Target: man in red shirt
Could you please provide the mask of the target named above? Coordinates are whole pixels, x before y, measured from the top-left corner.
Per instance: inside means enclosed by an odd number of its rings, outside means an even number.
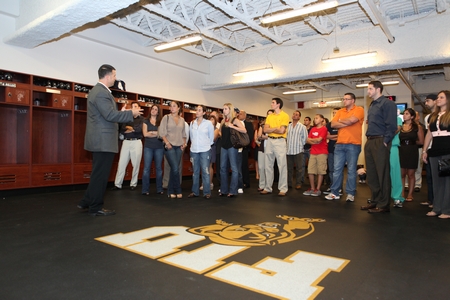
[[[310,184],[311,188],[304,192],[303,195],[317,196],[321,195],[320,187],[322,184],[324,175],[326,174],[327,166],[328,149],[327,142],[327,128],[323,124],[324,120],[324,116],[320,114],[317,114],[314,119],[315,126],[310,131],[308,135],[307,143],[311,144],[310,157],[308,165],[308,171]],[[315,185],[315,175],[317,175],[317,185]]]

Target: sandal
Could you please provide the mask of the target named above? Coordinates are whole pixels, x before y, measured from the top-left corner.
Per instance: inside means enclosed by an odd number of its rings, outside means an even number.
[[[450,215],[444,214],[442,214],[438,216],[438,218],[443,219],[450,219]]]
[[[412,197],[408,197],[404,200],[407,202],[412,202],[413,200],[413,198]]]
[[[168,195],[169,198],[174,199],[177,197],[175,194],[172,194]]]
[[[182,194],[178,194],[177,193],[176,198],[181,199],[182,198]]]
[[[438,214],[436,212],[432,211],[431,211],[427,213],[426,216],[433,217],[438,216]]]
[[[236,195],[232,194],[228,194],[227,196],[228,198],[232,198]]]
[[[195,193],[190,193],[188,196],[188,198],[192,198],[197,197],[199,196],[194,194]]]
[[[420,202],[420,205],[427,206],[428,206],[431,204],[427,201],[423,201],[425,202]]]

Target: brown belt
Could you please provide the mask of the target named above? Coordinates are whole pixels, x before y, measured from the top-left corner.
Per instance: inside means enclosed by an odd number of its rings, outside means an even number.
[[[382,138],[385,136],[379,135],[375,136],[367,136],[367,139],[373,139]]]

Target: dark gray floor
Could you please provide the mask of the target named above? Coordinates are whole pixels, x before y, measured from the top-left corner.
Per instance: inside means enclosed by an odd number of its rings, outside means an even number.
[[[126,233],[156,226],[179,226],[194,227],[212,224],[218,219],[237,224],[257,224],[263,222],[279,222],[275,215],[286,215],[309,218],[324,218],[327,222],[314,224],[316,232],[297,241],[275,246],[254,247],[226,259],[226,261],[252,265],[267,257],[283,259],[300,250],[321,255],[346,259],[350,261],[340,272],[331,272],[316,283],[323,288],[314,299],[448,299],[450,291],[449,271],[450,267],[450,220],[426,217],[427,208],[418,204],[426,198],[426,187],[416,194],[414,202],[405,204],[404,208],[394,209],[388,214],[371,215],[359,209],[370,195],[367,185],[359,185],[355,203],[347,203],[343,200],[331,201],[302,195],[302,191],[290,190],[287,197],[281,199],[275,195],[262,196],[257,193],[255,179],[251,189],[246,189],[244,194],[232,199],[218,197],[216,187],[213,199],[187,198],[191,180],[185,180],[183,184],[185,197],[181,200],[171,200],[163,196],[142,197],[139,190],[107,191],[104,207],[117,210],[117,215],[110,217],[91,217],[75,207],[84,191],[77,191],[34,194],[2,197],[0,208],[1,245],[0,250],[0,299],[274,299],[256,291],[233,285],[97,241],[95,238],[120,233]],[[288,287],[295,285],[303,278],[286,279]],[[192,245],[183,250],[193,250]],[[199,244],[206,245],[208,240]],[[280,285],[280,290],[287,288]]]

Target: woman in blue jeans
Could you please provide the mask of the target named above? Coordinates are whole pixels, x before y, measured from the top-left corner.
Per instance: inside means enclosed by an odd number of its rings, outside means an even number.
[[[220,165],[221,189],[219,195],[220,196],[228,195],[226,196],[230,198],[237,195],[239,171],[238,166],[238,149],[234,148],[231,142],[231,130],[236,130],[245,133],[247,132],[244,126],[240,120],[236,118],[234,107],[231,103],[225,103],[223,107],[223,119],[221,123],[221,133],[222,139]],[[230,186],[228,186],[228,181],[229,165],[231,168],[232,173]]]
[[[204,119],[206,108],[202,105],[198,105],[196,109],[196,119],[190,123],[190,134],[191,146],[190,148],[191,162],[193,166],[193,180],[192,193],[187,197],[191,198],[199,196],[200,187],[199,183],[200,171],[202,175],[202,182],[204,183],[203,192],[204,197],[208,199],[211,197],[210,185],[208,184],[210,179],[209,173],[211,156],[211,146],[214,142],[214,127],[211,121]]]
[[[168,197],[173,198],[182,198],[182,194],[180,182],[180,174],[181,170],[179,168],[180,162],[182,158],[182,153],[186,146],[186,141],[185,120],[180,115],[181,104],[176,101],[171,101],[170,106],[170,113],[164,116],[159,127],[159,136],[162,138],[165,145],[165,155],[170,167],[170,174],[168,186]]]
[[[143,134],[145,138],[144,147],[144,167],[142,181],[142,194],[149,196],[150,174],[151,164],[154,159],[156,172],[156,194],[163,194],[162,181],[163,172],[162,169],[162,163],[164,151],[164,145],[161,139],[158,138],[158,129],[161,120],[159,107],[157,105],[153,105],[150,109],[150,113],[143,123]]]

